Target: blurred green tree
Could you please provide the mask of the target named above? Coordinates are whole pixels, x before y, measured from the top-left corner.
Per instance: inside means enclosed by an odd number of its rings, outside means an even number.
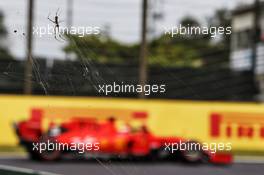
[[[232,15],[230,10],[223,8],[216,10],[216,11],[212,17],[208,19],[209,26],[223,27],[226,28],[231,26],[231,19]],[[226,34],[222,36],[221,37],[218,43],[220,47],[222,47],[226,49],[229,49],[230,47],[230,43],[231,35],[226,35]]]
[[[187,35],[179,35],[172,37],[165,34],[149,42],[148,59],[150,65],[182,67],[199,67],[209,65],[221,66],[220,62],[228,61],[229,53],[224,51],[229,47],[230,39],[223,39],[218,42],[212,42],[212,39],[210,35],[199,34]],[[140,45],[137,43],[133,45],[126,45],[112,39],[111,37],[102,35],[90,35],[82,37],[79,37],[75,35],[68,35],[69,44],[64,49],[65,52],[71,54],[71,53],[75,54],[77,58],[88,58],[96,62],[105,63],[137,63]],[[231,25],[225,15],[227,11],[221,10],[217,12],[211,19],[208,27],[213,26],[217,27],[221,26],[225,27]],[[183,26],[190,26],[201,27],[200,23],[193,16],[185,16],[180,23]],[[211,64],[216,62],[218,64]]]
[[[13,57],[11,56],[7,47],[4,43],[6,43],[7,30],[6,29],[4,25],[4,16],[2,12],[0,10],[0,59],[12,59]]]
[[[213,60],[210,56],[206,61],[207,64],[210,64],[217,63],[217,66],[228,67],[229,65],[229,59],[231,43],[231,34],[225,34],[218,36],[217,40],[212,43],[214,44],[211,44],[213,49],[212,49],[208,52],[212,55],[215,55],[215,57]],[[208,26],[211,27],[225,27],[223,28],[231,27],[231,19],[232,15],[230,10],[223,8],[216,10],[214,14],[208,21]]]
[[[63,49],[67,53],[74,53],[78,59],[88,58],[96,62],[105,63],[116,63],[131,62],[135,62],[135,58],[137,57],[138,53],[139,45],[135,44],[136,45],[126,45],[118,42],[114,40],[107,36],[101,35],[87,35],[83,37],[81,37],[74,35],[68,35],[67,37],[69,41],[69,44]]]

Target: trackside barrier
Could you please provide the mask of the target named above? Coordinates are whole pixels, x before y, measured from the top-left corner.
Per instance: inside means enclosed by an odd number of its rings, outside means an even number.
[[[113,116],[126,119],[141,118],[146,118],[147,125],[154,134],[162,136],[179,136],[210,143],[215,142],[232,142],[232,150],[253,151],[264,151],[264,105],[251,103],[234,103],[212,102],[177,101],[161,100],[136,100],[124,99],[102,98],[63,97],[19,96],[14,96],[2,95],[0,98],[0,146],[13,146],[17,144],[17,139],[12,127],[12,122],[27,119],[33,115],[42,115],[47,118],[55,120],[64,120],[70,117],[79,117],[104,118]]]

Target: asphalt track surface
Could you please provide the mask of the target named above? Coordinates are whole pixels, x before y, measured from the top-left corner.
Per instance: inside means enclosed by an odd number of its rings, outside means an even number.
[[[84,160],[63,160],[59,162],[48,163],[38,162],[32,161],[27,158],[11,158],[13,157],[5,158],[0,158],[0,164],[15,167],[32,169],[38,171],[42,171],[59,174],[68,175],[173,175],[177,174],[182,175],[259,175],[263,173],[264,168],[264,164],[244,163],[236,163],[230,166],[199,165],[186,165],[179,162],[160,162],[150,163],[146,162],[114,161]]]

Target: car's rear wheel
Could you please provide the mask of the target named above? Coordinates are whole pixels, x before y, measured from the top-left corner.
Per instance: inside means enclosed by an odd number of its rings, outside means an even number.
[[[42,150],[42,152],[38,152],[39,157],[41,160],[48,161],[52,161],[59,160],[61,156],[61,152],[58,148],[57,150],[56,144],[56,140],[55,142],[52,138],[44,137],[40,140],[41,145],[42,144],[45,144],[46,145],[46,149]],[[51,147],[49,146],[54,145]]]
[[[189,163],[201,163],[207,161],[207,157],[201,148],[202,148],[200,144],[196,142],[192,141],[188,142],[185,143],[187,144],[200,145],[195,148],[198,148],[199,146],[199,149],[189,148],[191,149],[186,149],[182,151],[181,150],[181,155],[184,162]]]
[[[31,160],[37,161],[41,160],[41,159],[38,152],[34,151],[31,149],[29,151],[28,149],[29,156]]]
[[[182,152],[182,157],[185,162],[190,163],[200,163],[202,160],[202,153],[199,151],[194,151],[186,150]]]
[[[169,152],[164,149],[166,148],[162,147],[161,148],[155,149],[152,150],[150,154],[150,156],[151,160],[155,161],[160,160],[168,160],[170,157],[171,156]]]

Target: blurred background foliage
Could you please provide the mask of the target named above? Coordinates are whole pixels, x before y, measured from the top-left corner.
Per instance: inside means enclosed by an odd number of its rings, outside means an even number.
[[[213,62],[214,63],[218,61],[222,63],[214,66],[224,67],[228,65],[230,41],[230,35],[217,36],[217,38],[213,38],[209,35],[190,35],[186,36],[180,35],[172,37],[164,34],[156,38],[149,42],[148,55],[148,60],[150,65],[169,67],[200,67],[208,65]],[[108,36],[103,34],[99,35],[88,35],[81,37],[74,35],[67,36],[69,40],[68,44],[64,49],[65,52],[69,54],[74,54],[78,58],[87,58],[99,63],[137,63],[140,44],[138,43],[130,45],[121,43]],[[225,9],[220,9],[215,12],[215,14],[207,19],[207,27],[226,27],[230,26],[231,19],[231,15],[229,11]],[[196,26],[203,27],[198,20],[191,16],[185,16],[180,23],[183,26]]]
[[[10,54],[8,49],[7,48],[8,46],[6,45],[7,41],[6,43],[7,37],[6,39],[7,35],[7,31],[4,25],[4,13],[3,15],[2,11],[0,11],[0,59],[9,59],[13,58]]]

